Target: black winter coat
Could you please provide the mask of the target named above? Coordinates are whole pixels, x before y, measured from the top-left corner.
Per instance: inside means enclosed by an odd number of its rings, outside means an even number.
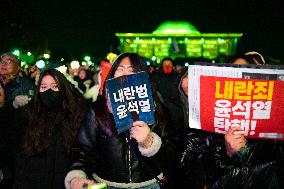
[[[118,134],[116,130],[114,119],[112,114],[108,113],[107,117],[103,120],[97,120],[94,112],[92,109],[87,115],[80,129],[77,141],[76,148],[74,148],[74,154],[76,154],[71,170],[83,170],[90,178],[93,173],[106,180],[119,183],[142,182],[152,179],[159,175],[162,171],[162,162],[167,162],[166,158],[171,159],[173,152],[170,143],[162,138],[162,145],[158,153],[151,157],[142,156],[138,148],[138,144],[134,139],[130,139],[128,131]]]
[[[62,131],[63,113],[58,113],[53,112],[52,114],[49,114],[50,125],[49,136],[49,140],[50,142],[47,148],[40,152],[28,157],[23,156],[21,153],[18,153],[16,157],[15,172],[15,179],[13,189],[64,189],[64,179],[67,173],[67,169],[69,168],[70,164],[70,159],[64,145],[64,140]]]
[[[192,129],[187,138],[187,145],[181,161],[185,169],[187,180],[192,187],[189,188],[205,188],[203,187],[218,189],[222,188],[229,189],[277,189],[284,188],[284,145],[283,141],[247,139],[247,145],[245,148],[241,148],[237,153],[230,158],[226,153],[225,141],[223,135],[216,134]],[[195,186],[191,184],[195,182]]]

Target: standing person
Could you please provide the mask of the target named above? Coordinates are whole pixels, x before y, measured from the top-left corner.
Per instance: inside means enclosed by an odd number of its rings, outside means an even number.
[[[92,77],[92,75],[90,71],[89,70],[85,70],[84,66],[83,68],[82,66],[78,71],[78,75],[74,76],[74,80],[78,82],[78,86],[84,94],[86,91],[86,90],[93,86],[94,84]]]
[[[85,184],[93,184],[93,179],[97,182],[105,182],[109,189],[127,188],[148,189],[160,189],[159,183],[163,178],[162,174],[163,168],[163,163],[166,163],[167,159],[171,159],[174,152],[174,147],[167,138],[163,131],[165,124],[159,104],[154,95],[156,120],[154,125],[149,125],[142,121],[137,121],[133,122],[133,127],[129,130],[119,134],[116,130],[109,97],[108,98],[106,84],[102,95],[98,97],[95,105],[95,109],[89,112],[81,127],[74,150],[78,150],[70,170],[65,179],[65,185],[67,189],[82,189]],[[147,71],[146,65],[136,53],[123,53],[115,60],[107,77],[109,79],[142,71]]]
[[[71,150],[71,146],[76,135],[81,121],[85,112],[83,99],[63,75],[58,71],[54,69],[49,69],[42,72],[40,76],[35,96],[33,100],[25,107],[21,109],[22,113],[15,122],[17,129],[23,131],[18,133],[18,138],[21,138],[18,152],[16,155],[14,189],[64,189],[64,178],[67,171]]]
[[[19,60],[18,57],[13,54],[8,52],[1,55],[1,62],[0,79],[4,85],[5,95],[5,106],[13,106],[18,105],[18,102],[14,102],[16,96],[32,96],[34,93],[34,84],[30,82],[26,75],[22,73]]]
[[[265,60],[261,54],[255,51],[249,51],[244,54],[235,56],[236,57],[231,58],[230,63],[235,64],[241,65],[246,64],[264,65],[266,64]]]
[[[189,129],[186,140],[186,146],[181,161],[183,167],[186,175],[185,181],[190,188],[210,188],[217,189],[221,188],[240,189],[277,189],[284,188],[284,171],[282,167],[284,166],[284,141],[253,139],[245,139],[242,128],[238,127],[230,127],[225,136],[218,134],[196,129]],[[181,92],[187,96],[188,84],[187,78],[183,77],[181,81]],[[185,112],[188,116],[188,103],[187,98],[184,98]]]
[[[0,94],[0,138],[1,136],[0,142],[2,146],[1,159],[1,163],[5,165],[5,169],[3,173],[4,180],[2,182],[10,183],[8,185],[12,184],[13,174],[13,168],[14,164],[13,157],[14,150],[15,138],[13,134],[14,130],[11,122],[16,113],[16,109],[27,104],[34,93],[34,84],[29,81],[25,74],[21,71],[20,62],[17,56],[9,52],[8,52],[1,55],[0,68],[0,81],[1,85]]]
[[[160,70],[159,70],[153,74],[152,78],[153,88],[157,93],[160,100],[167,115],[167,119],[169,123],[169,128],[170,126],[172,136],[176,138],[176,141],[179,141],[184,132],[183,127],[183,114],[179,113],[182,112],[181,105],[181,101],[180,101],[178,88],[179,82],[179,75],[175,72],[174,67],[174,61],[170,58],[164,58],[161,63]],[[178,142],[178,145],[181,145],[180,142]]]
[[[179,83],[179,74],[175,71],[174,66],[174,60],[170,58],[164,58],[161,62],[160,68],[152,77],[153,88],[157,93],[160,100],[162,102],[163,108],[167,116],[168,125],[169,129],[169,135],[175,139],[175,143],[178,148],[178,152],[176,153],[176,157],[171,161],[173,161],[172,165],[178,165],[178,164],[184,143],[185,130],[184,125],[184,118],[182,112],[182,104],[179,95],[178,87]],[[178,167],[174,167],[170,166],[166,171],[170,176],[169,184],[170,184],[172,188],[177,187],[177,184],[181,182],[180,178],[183,177],[179,174]]]

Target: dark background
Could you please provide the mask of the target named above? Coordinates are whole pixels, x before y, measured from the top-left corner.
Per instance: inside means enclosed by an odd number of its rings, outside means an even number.
[[[215,1],[217,0],[205,1],[200,0],[174,1],[161,0],[157,1],[111,1],[105,0],[101,1],[95,0],[67,1],[29,0],[25,1],[15,0],[1,0],[0,13],[0,52],[16,47],[29,50],[35,53],[39,52],[47,48],[51,50],[53,56],[62,56],[70,58],[81,58],[87,54],[93,57],[104,57],[110,51],[118,53],[118,46],[119,42],[115,35],[116,32],[131,32],[150,33],[154,31],[162,22],[170,20],[178,20],[187,21],[194,25],[201,33],[223,33],[228,32],[232,33],[237,32],[243,33],[243,37],[239,40],[237,52],[240,53],[253,50],[280,60],[284,60],[283,49],[283,6],[281,1],[263,0]]]

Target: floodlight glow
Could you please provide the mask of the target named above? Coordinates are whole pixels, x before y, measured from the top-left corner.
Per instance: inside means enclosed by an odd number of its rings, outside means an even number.
[[[64,58],[61,58],[61,61],[64,61]]]
[[[85,56],[84,59],[86,61],[90,61],[91,60],[90,56]]]
[[[45,59],[49,59],[50,57],[50,55],[46,53],[43,55]]]
[[[12,53],[17,56],[21,55],[20,54],[20,51],[17,49],[15,49]]]
[[[189,65],[188,61],[187,63],[186,61],[185,66],[188,67]]]
[[[149,66],[150,65],[150,61],[146,61],[146,65]]]
[[[93,62],[91,61],[89,61],[87,62],[89,66],[93,64]]]
[[[152,56],[152,60],[155,61],[156,59],[156,57],[154,56]]]
[[[64,65],[61,66],[57,68],[56,69],[62,73],[65,74],[67,70],[67,67]]]
[[[36,66],[40,69],[44,68],[45,66],[45,62],[42,60],[40,60],[36,62]]]
[[[27,55],[30,56],[32,55],[31,52],[27,52]]]
[[[72,61],[71,64],[71,68],[74,69],[78,69],[80,67],[80,63],[77,61]]]
[[[21,67],[25,67],[24,66],[26,63],[22,61],[21,63]]]
[[[163,23],[152,33],[157,34],[200,34],[200,33],[191,23],[183,21],[167,21]]]

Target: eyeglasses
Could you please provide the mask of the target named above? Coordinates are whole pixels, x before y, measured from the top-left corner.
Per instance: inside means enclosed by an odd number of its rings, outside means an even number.
[[[12,64],[15,63],[11,60],[5,61],[5,62],[1,60],[0,63],[1,64]]]

